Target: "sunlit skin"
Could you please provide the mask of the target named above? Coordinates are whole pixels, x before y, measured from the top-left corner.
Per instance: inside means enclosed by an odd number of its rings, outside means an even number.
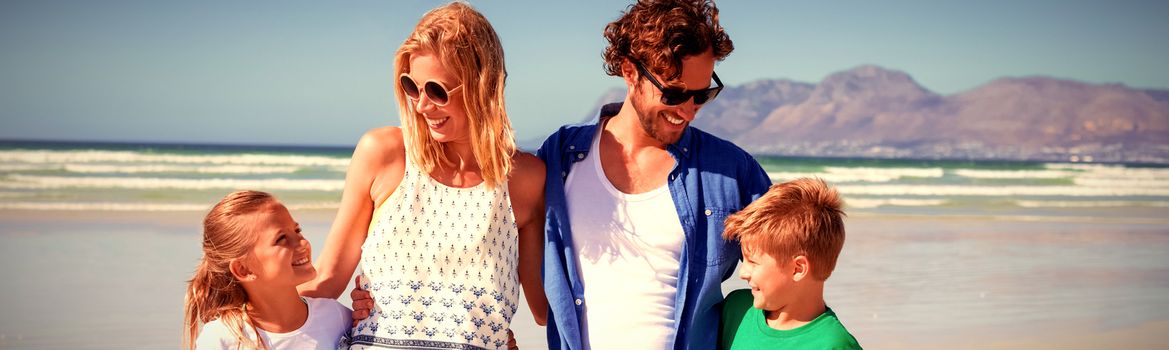
[[[255,234],[255,242],[251,251],[244,257],[231,262],[230,266],[234,277],[240,280],[249,297],[247,311],[259,328],[272,332],[283,333],[295,330],[304,324],[308,316],[308,308],[297,293],[297,285],[312,280],[316,275],[316,270],[312,264],[311,244],[303,237],[299,225],[284,206],[278,203],[271,203],[262,210],[241,218],[243,226]]]
[[[692,122],[702,105],[695,104],[692,99],[675,106],[671,106],[661,103],[661,91],[646,78],[637,79],[636,90],[631,95],[631,101],[641,127],[642,135],[651,138],[660,143],[662,147],[677,141],[686,127]],[[682,73],[680,78],[675,81],[668,80],[654,72],[655,78],[666,86],[677,87],[688,90],[708,89],[711,85],[715,59],[711,51],[702,54],[685,57],[682,61]]]
[[[674,160],[666,150],[667,145],[676,143],[702,106],[694,103],[692,99],[675,106],[669,106],[661,103],[661,91],[647,79],[641,76],[633,63],[627,61],[620,67],[629,92],[618,114],[604,124],[600,142],[602,168],[610,182],[621,192],[632,194],[643,193],[665,185],[669,171],[673,168]],[[657,76],[657,80],[668,86],[676,86],[689,90],[704,89],[711,86],[715,60],[712,51],[682,58],[681,75],[676,81]]]
[[[789,296],[792,285],[793,264],[780,265],[771,255],[758,252],[750,252],[743,248],[743,261],[740,266],[740,278],[746,281],[751,290],[754,302],[753,306],[758,309],[771,311],[780,309],[788,303],[785,297]]]
[[[411,99],[420,120],[419,125],[425,125],[434,140],[443,144],[446,157],[455,164],[453,168],[438,167],[430,175],[438,181],[453,187],[470,187],[483,182],[478,164],[474,159],[473,150],[471,145],[469,125],[464,106],[462,95],[463,88],[448,95],[448,104],[441,106],[435,103],[427,93],[421,92],[418,99]],[[436,55],[424,51],[412,56],[410,60],[410,75],[420,86],[429,80],[439,81],[448,89],[454,89],[462,84],[453,73],[444,68]]]
[[[745,244],[742,250],[743,261],[740,267],[740,278],[747,282],[751,290],[754,307],[764,311],[769,328],[783,330],[790,330],[809,323],[826,310],[823,294],[824,281],[818,280],[811,275],[812,267],[807,257],[801,255],[783,261],[782,263],[769,254],[750,249]]]
[[[427,126],[432,138],[441,143],[445,143],[448,148],[454,147],[470,149],[470,137],[467,117],[465,111],[461,87],[452,93],[448,93],[448,100],[447,104],[440,106],[433,101],[431,96],[424,91],[423,84],[428,81],[433,80],[440,82],[449,90],[454,89],[462,84],[452,72],[444,68],[436,55],[424,52],[411,56],[409,75],[418,85],[421,92],[418,99],[408,98],[414,106],[422,124]]]

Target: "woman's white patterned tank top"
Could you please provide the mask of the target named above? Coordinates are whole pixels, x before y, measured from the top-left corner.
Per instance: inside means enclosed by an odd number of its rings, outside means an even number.
[[[517,273],[518,237],[506,184],[492,188],[483,183],[471,188],[454,188],[441,184],[414,166],[407,158],[405,175],[393,194],[375,210],[361,254],[361,285],[372,294],[375,306],[370,315],[353,329],[351,348],[466,349],[492,349],[505,347],[510,320],[517,309],[519,286]]]

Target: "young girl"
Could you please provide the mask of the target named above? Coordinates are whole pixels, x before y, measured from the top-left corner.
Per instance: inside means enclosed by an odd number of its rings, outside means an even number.
[[[256,191],[239,191],[229,194],[213,207],[204,219],[203,256],[188,287],[185,303],[185,349],[335,349],[350,327],[350,310],[333,299],[299,297],[295,286],[315,278],[317,272],[311,263],[311,247],[287,209],[270,194]],[[200,333],[199,323],[204,324]]]

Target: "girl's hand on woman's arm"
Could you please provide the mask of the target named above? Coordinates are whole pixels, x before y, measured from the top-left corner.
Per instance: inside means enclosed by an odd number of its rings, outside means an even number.
[[[359,321],[363,320],[369,317],[374,304],[371,294],[360,287],[359,278],[361,277],[354,278],[354,288],[351,292],[352,308],[352,324],[355,328]]]

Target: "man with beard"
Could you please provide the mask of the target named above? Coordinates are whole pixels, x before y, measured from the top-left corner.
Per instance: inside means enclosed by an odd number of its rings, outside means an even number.
[[[769,177],[749,154],[731,143],[689,126],[701,106],[717,96],[723,86],[714,70],[715,62],[723,59],[734,49],[731,41],[718,22],[717,7],[708,0],[640,0],[604,29],[609,44],[603,53],[607,74],[622,77],[629,89],[625,101],[604,106],[596,124],[563,127],[547,139],[537,154],[547,165],[546,196],[547,212],[544,263],[544,284],[550,307],[548,341],[551,349],[715,349],[723,294],[719,284],[731,276],[741,255],[739,244],[722,239],[723,220],[766,192],[770,185]]]

